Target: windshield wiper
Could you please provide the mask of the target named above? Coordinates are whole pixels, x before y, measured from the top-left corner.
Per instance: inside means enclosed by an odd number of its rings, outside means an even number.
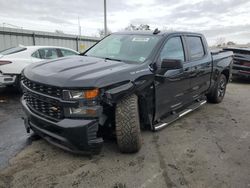
[[[83,56],[88,56],[84,53],[81,53],[78,55]]]
[[[103,59],[108,60],[117,61],[121,62],[123,60],[112,58],[107,57]]]

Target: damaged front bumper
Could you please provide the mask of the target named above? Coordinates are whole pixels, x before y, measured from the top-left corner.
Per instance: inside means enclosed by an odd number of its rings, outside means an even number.
[[[74,153],[85,154],[96,154],[100,152],[103,144],[103,139],[97,137],[98,126],[98,120],[96,119],[89,120],[81,119],[70,119],[66,118],[58,122],[51,121],[42,117],[37,114],[33,112],[29,108],[26,104],[25,100],[22,97],[21,102],[26,115],[25,119],[25,126],[27,131],[32,130],[39,135],[52,144],[57,146],[63,149]]]

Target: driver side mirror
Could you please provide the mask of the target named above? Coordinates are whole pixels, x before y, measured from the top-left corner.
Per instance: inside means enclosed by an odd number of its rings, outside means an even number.
[[[179,59],[163,59],[161,64],[161,68],[164,69],[171,70],[178,69],[182,69],[183,67],[183,61]]]

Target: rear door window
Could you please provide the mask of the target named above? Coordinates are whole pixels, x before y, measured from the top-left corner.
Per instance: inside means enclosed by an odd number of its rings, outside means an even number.
[[[63,57],[75,55],[79,55],[75,52],[70,50],[64,49],[59,49],[61,52]]]
[[[205,54],[205,53],[201,37],[191,36],[187,36],[186,39],[188,50],[189,50],[190,60],[196,60],[202,58]]]
[[[57,50],[53,48],[48,48],[44,49],[40,49],[38,50],[39,52],[40,58],[43,59],[53,59],[58,58]]]
[[[41,59],[40,55],[38,50],[34,52],[31,56],[35,58]]]

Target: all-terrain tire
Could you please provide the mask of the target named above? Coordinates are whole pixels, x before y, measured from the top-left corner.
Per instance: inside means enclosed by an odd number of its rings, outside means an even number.
[[[140,126],[139,112],[138,103],[138,97],[134,94],[132,95],[124,98],[119,102],[117,103],[116,108],[116,113],[115,117],[116,123],[116,134],[118,147],[121,152],[126,153],[132,153],[136,152],[140,150],[142,144],[142,140]]]
[[[223,74],[221,74],[212,91],[207,96],[207,98],[208,102],[213,103],[218,103],[222,102],[223,99],[225,95],[227,83],[227,79],[225,75]]]

